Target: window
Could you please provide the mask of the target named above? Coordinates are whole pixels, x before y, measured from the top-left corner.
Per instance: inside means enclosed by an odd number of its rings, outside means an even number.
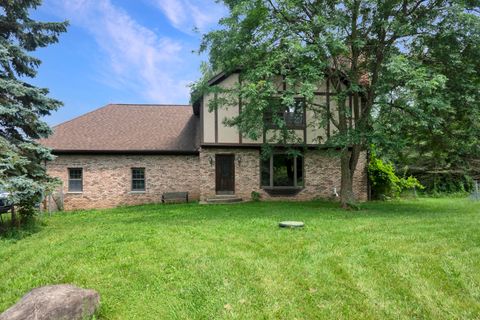
[[[292,157],[286,154],[278,153],[279,154],[274,154],[268,159],[262,161],[261,170],[261,186],[269,188],[302,187],[304,183],[303,171],[304,173],[303,162],[303,157],[297,156]]]
[[[132,191],[145,191],[145,168],[132,168]]]
[[[69,168],[68,171],[69,176],[68,185],[68,191],[71,192],[82,192],[83,190],[83,169],[81,168]]]
[[[279,112],[275,112],[276,116],[275,118],[272,111],[265,113],[264,118],[267,128],[273,129],[278,128],[278,123],[275,122],[282,119],[288,129],[302,129],[305,127],[305,123],[304,119],[305,115],[305,100],[300,98],[296,99],[294,104],[290,106],[285,106],[281,105],[281,100],[277,98],[278,99],[272,99],[272,110],[280,110]]]

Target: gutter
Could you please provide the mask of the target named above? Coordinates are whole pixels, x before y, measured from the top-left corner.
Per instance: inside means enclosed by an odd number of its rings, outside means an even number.
[[[200,151],[196,150],[77,150],[59,149],[55,149],[51,151],[55,155],[198,155]]]

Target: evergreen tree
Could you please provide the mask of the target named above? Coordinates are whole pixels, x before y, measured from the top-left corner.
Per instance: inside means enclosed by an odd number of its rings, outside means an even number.
[[[49,150],[39,144],[36,140],[48,136],[52,131],[42,119],[63,104],[59,101],[48,97],[48,89],[38,88],[26,82],[25,78],[34,78],[41,61],[29,54],[37,49],[57,42],[60,34],[66,31],[67,26],[66,22],[57,23],[36,21],[30,18],[30,11],[35,9],[41,4],[41,0],[1,0],[0,5],[0,187],[10,192],[13,202],[19,207],[22,214],[32,214],[34,205],[40,201],[43,194],[55,185],[55,180],[47,176],[45,168],[45,162],[54,159]]]

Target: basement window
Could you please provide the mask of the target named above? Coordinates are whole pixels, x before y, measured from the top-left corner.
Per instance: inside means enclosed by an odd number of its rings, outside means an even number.
[[[83,169],[81,168],[69,168],[68,171],[68,191],[71,192],[83,192]]]
[[[145,191],[145,168],[132,168],[132,191]]]

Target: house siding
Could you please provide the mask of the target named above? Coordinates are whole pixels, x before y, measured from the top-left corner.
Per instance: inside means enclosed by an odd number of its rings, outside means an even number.
[[[202,111],[202,132],[203,138],[202,143],[209,144],[236,144],[239,148],[246,144],[254,144],[261,145],[265,139],[267,142],[276,143],[278,139],[273,139],[269,141],[275,133],[275,130],[267,130],[265,138],[262,132],[257,132],[259,138],[255,140],[245,137],[241,137],[236,127],[232,127],[225,124],[225,119],[230,120],[234,119],[241,111],[242,107],[242,103],[241,99],[232,101],[228,101],[228,105],[221,106],[215,110],[209,110],[210,102],[220,97],[213,93],[208,93],[203,96]],[[305,116],[305,128],[303,129],[294,131],[296,140],[288,143],[295,143],[311,145],[324,145],[329,137],[338,132],[332,121],[325,123],[325,118],[327,111],[307,104]],[[323,105],[338,123],[338,106],[335,97],[336,92],[330,80],[325,79],[318,83],[318,87],[315,93],[315,97],[313,101],[316,105]],[[232,73],[216,84],[220,87],[225,88],[234,88],[240,80],[239,73]],[[288,88],[281,76],[275,76],[273,80],[276,87],[279,93]]]
[[[62,189],[64,196],[64,206],[65,210],[100,208],[108,208],[125,205],[134,205],[161,202],[161,197],[164,192],[188,191],[190,199],[198,200],[200,195],[199,172],[199,157],[194,155],[59,155],[55,160],[47,163],[47,172],[52,176],[60,178],[63,184]],[[68,168],[83,168],[83,193],[68,193]],[[133,167],[145,168],[146,187],[144,192],[131,192],[131,171]]]

